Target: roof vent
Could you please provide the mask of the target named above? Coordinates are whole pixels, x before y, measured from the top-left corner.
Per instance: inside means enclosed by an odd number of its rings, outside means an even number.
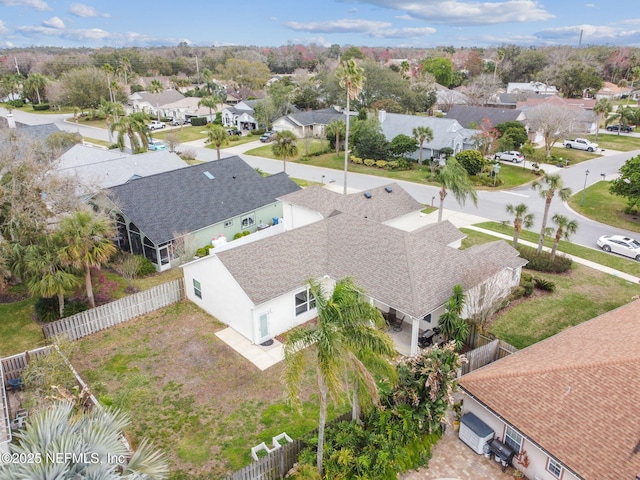
[[[215,178],[209,171],[205,171],[203,172],[205,176],[211,180],[215,179]]]
[[[393,191],[391,187],[390,186],[386,186],[385,189],[385,190],[387,193],[391,193]]]
[[[372,198],[372,194],[371,193],[367,191],[367,192],[364,193],[364,196],[368,199]]]

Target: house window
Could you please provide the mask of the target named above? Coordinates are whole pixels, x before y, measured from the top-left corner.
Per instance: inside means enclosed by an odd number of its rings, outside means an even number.
[[[194,279],[193,280],[194,295],[201,299],[202,299],[202,293],[201,286],[200,282]]]
[[[295,308],[296,316],[300,315],[315,308],[316,306],[316,301],[311,293],[308,288],[300,292],[295,295]]]
[[[523,436],[516,431],[516,430],[509,426],[508,426],[506,430],[505,439],[504,443],[512,448],[516,454],[519,454],[521,450]]]
[[[227,228],[232,226],[233,224],[233,220],[228,220],[224,222],[224,227]]]
[[[551,473],[557,478],[560,479],[561,477],[563,472],[563,468],[561,464],[555,460],[550,458],[548,463],[547,470]]]
[[[248,228],[254,225],[255,223],[255,213],[252,213],[241,217],[241,228],[244,229]]]

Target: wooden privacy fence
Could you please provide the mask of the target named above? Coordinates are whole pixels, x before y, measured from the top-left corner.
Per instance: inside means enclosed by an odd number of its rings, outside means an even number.
[[[3,368],[5,382],[10,379],[15,379],[21,376],[24,369],[28,363],[30,358],[36,358],[48,354],[51,347],[50,345],[11,356],[0,359]]]
[[[42,327],[45,338],[63,334],[74,340],[81,338],[116,325],[134,318],[159,309],[179,301],[184,298],[184,284],[182,279],[177,279],[149,289],[71,316],[47,324]]]
[[[472,371],[516,352],[518,349],[492,335],[484,335],[479,333],[475,325],[470,325],[470,334],[466,343],[470,346],[475,348],[465,354],[468,361],[462,368],[461,374],[463,375],[472,372]]]
[[[293,466],[297,461],[298,455],[305,445],[301,440],[295,440],[273,451],[266,456],[256,461],[226,477],[224,480],[278,480],[283,479],[286,474]]]

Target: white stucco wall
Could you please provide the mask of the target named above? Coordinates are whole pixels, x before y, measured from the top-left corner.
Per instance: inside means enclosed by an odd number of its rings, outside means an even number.
[[[547,470],[549,456],[534,443],[523,435],[522,450],[527,454],[529,461],[529,466],[525,469],[514,457],[513,464],[518,470],[522,470],[528,479],[545,480],[557,480],[559,479]],[[471,412],[494,430],[494,437],[504,442],[507,424],[469,395],[465,394],[463,402],[463,413]],[[578,480],[580,479],[564,468],[562,476],[562,480]]]
[[[183,265],[186,295],[188,299],[223,323],[227,324],[239,333],[252,341],[254,340],[253,312],[254,304],[249,298],[224,266],[217,256],[211,254],[206,257]],[[195,296],[193,283],[194,279],[201,283],[202,299]]]

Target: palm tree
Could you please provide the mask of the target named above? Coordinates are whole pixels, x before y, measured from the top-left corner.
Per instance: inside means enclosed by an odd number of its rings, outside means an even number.
[[[60,222],[58,230],[63,246],[60,253],[63,264],[68,265],[79,270],[84,271],[86,291],[90,307],[95,307],[91,276],[91,268],[99,268],[104,265],[117,250],[111,239],[115,234],[114,226],[108,218],[96,215],[88,209],[74,212]]]
[[[404,60],[400,63],[400,73],[403,78],[407,78],[409,76],[410,72],[410,65],[408,61]]]
[[[158,116],[158,121],[160,121],[160,103],[159,105],[160,97],[160,93],[164,92],[164,88],[160,82],[160,80],[155,79],[151,80],[151,84],[149,86],[149,93],[155,94],[156,98],[156,112]]]
[[[439,325],[442,334],[446,339],[455,341],[457,350],[461,348],[468,334],[468,323],[461,317],[466,301],[462,285],[455,285],[453,289],[453,295],[444,303],[445,312],[439,318]]]
[[[117,70],[124,78],[124,84],[127,85],[128,83],[128,74],[131,70],[131,63],[128,57],[122,57],[118,66]]]
[[[513,247],[517,249],[520,234],[523,228],[529,228],[533,226],[534,214],[530,213],[527,213],[528,207],[524,202],[515,206],[511,204],[507,204],[506,208],[506,212],[514,216],[513,224],[514,226],[513,243]]]
[[[578,228],[578,222],[575,220],[570,220],[566,217],[560,214],[553,214],[552,220],[557,226],[554,242],[551,252],[550,256],[551,260],[555,259],[557,248],[559,243],[561,239],[569,240],[570,236],[576,233]]]
[[[292,158],[298,154],[297,142],[297,138],[293,132],[284,129],[283,131],[277,132],[274,138],[274,142],[272,145],[272,153],[278,158],[283,159],[283,170],[286,174],[286,162],[288,158]]]
[[[568,187],[563,187],[563,183],[561,177],[557,174],[547,174],[545,173],[541,180],[533,182],[531,186],[534,191],[538,191],[541,197],[545,199],[545,205],[537,250],[538,255],[542,252],[546,230],[546,226],[548,218],[548,214],[552,200],[557,193],[559,197],[563,202],[569,199],[572,193],[571,189]]]
[[[220,125],[214,124],[210,124],[207,128],[207,132],[208,140],[211,144],[215,145],[217,152],[217,159],[220,160],[221,156],[220,150],[221,146],[226,145],[229,140],[229,136],[225,129]]]
[[[115,72],[113,67],[109,64],[107,63],[103,65],[102,64],[101,70],[106,74],[107,78],[107,84],[109,91],[109,100],[110,102],[114,102],[115,98],[112,88],[112,80],[111,80]]]
[[[326,133],[327,137],[335,137],[336,156],[339,154],[340,139],[344,139],[346,130],[346,125],[344,121],[340,120],[333,120],[327,125],[326,129]]]
[[[105,123],[107,127],[108,131],[109,138],[109,142],[112,143],[112,134],[113,132],[111,128],[112,124],[117,121],[118,115],[124,115],[124,108],[121,103],[110,102],[102,99],[99,107],[98,112],[105,116]]]
[[[318,315],[316,323],[295,329],[289,333],[284,347],[285,363],[285,380],[288,397],[294,405],[299,405],[299,383],[304,374],[305,361],[312,357],[316,367],[320,395],[320,404],[317,459],[318,471],[321,477],[323,470],[323,452],[327,405],[328,398],[336,399],[349,388],[346,379],[349,375],[358,379],[359,385],[365,386],[370,399],[376,405],[379,401],[377,386],[372,374],[361,359],[365,354],[381,359],[394,355],[393,342],[387,334],[381,330],[384,324],[381,314],[364,296],[362,292],[349,277],[337,281],[331,297],[326,298],[321,283],[309,281],[309,292],[315,300]],[[306,355],[309,350],[312,356]]]
[[[87,412],[78,413],[71,402],[59,402],[30,416],[25,428],[15,435],[16,441],[9,445],[13,454],[32,454],[41,458],[42,462],[7,463],[0,468],[0,479],[32,478],[51,479],[76,478],[89,478],[107,480],[125,479],[152,480],[162,480],[168,478],[169,472],[168,465],[162,452],[153,450],[152,445],[143,440],[136,451],[131,457],[126,443],[122,441],[122,430],[130,425],[130,420],[126,414],[116,409],[104,409],[96,407]],[[43,459],[61,454],[61,462],[50,462]],[[63,455],[73,451],[73,456]]]
[[[72,273],[64,263],[60,253],[61,245],[59,237],[55,235],[42,238],[40,242],[24,247],[24,271],[27,282],[27,287],[31,295],[48,298],[57,295],[59,307],[59,319],[63,316],[65,293],[77,287],[81,284],[79,277]]]
[[[414,138],[418,141],[419,145],[419,169],[422,170],[423,152],[423,145],[426,140],[427,144],[433,140],[433,131],[429,127],[425,126],[420,126],[413,128],[412,134]]]
[[[600,98],[595,104],[593,108],[594,113],[598,116],[598,127],[596,131],[596,137],[595,135],[596,140],[597,140],[600,127],[604,118],[609,116],[613,108],[611,101],[607,98]]]
[[[209,121],[213,121],[212,116],[212,111],[216,106],[218,102],[215,98],[211,96],[206,96],[208,97],[203,97],[199,100],[198,105],[198,107],[202,106],[210,108],[209,109],[209,113],[210,119]]]
[[[622,106],[618,106],[617,110],[605,121],[607,125],[616,119],[619,126],[617,134],[620,135],[621,129],[622,131],[622,126],[626,126],[629,122],[629,121],[633,121],[636,114],[636,109],[632,107]]]
[[[465,204],[467,197],[471,198],[475,206],[477,206],[477,194],[468,174],[462,165],[453,156],[447,160],[446,165],[440,170],[439,179],[441,186],[439,193],[440,203],[438,217],[438,222],[442,221],[442,217],[444,202],[449,190],[453,193],[455,198],[461,205]]]
[[[336,71],[336,75],[339,80],[340,86],[346,89],[347,96],[346,109],[345,149],[344,168],[344,187],[343,194],[347,195],[347,179],[349,150],[348,145],[350,125],[350,100],[356,98],[362,90],[365,80],[363,68],[356,65],[355,60],[352,58],[342,63],[342,67]]]
[[[28,77],[24,84],[24,90],[27,95],[31,95],[35,92],[38,104],[42,103],[41,92],[46,88],[48,81],[47,77],[41,74],[35,73],[31,73]]]
[[[111,131],[117,131],[117,144],[120,150],[124,152],[125,146],[125,137],[129,137],[132,153],[135,154],[142,150],[146,150],[148,145],[148,137],[149,131],[147,124],[149,117],[145,112],[135,112],[128,116],[121,117],[118,121],[113,123],[110,128]]]

